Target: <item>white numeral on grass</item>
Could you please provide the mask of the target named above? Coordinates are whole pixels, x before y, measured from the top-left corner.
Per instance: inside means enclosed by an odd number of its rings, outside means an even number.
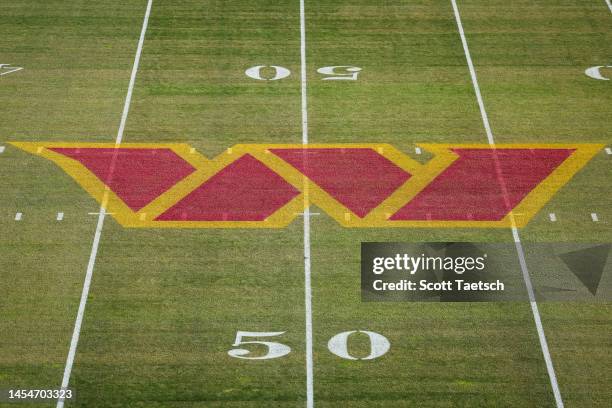
[[[327,67],[318,68],[317,72],[324,75],[328,75],[329,76],[322,79],[324,80],[357,80],[359,72],[363,69],[355,66],[327,66]]]
[[[259,65],[248,68],[245,72],[247,76],[253,79],[267,81],[273,81],[283,79],[288,77],[291,75],[291,71],[285,67],[272,65]],[[326,76],[321,80],[350,80],[354,81],[358,79],[358,75],[362,71],[362,67],[350,66],[327,66],[317,69],[317,72]]]
[[[610,79],[602,75],[601,70],[603,68],[612,68],[612,66],[595,66],[589,68],[585,70],[585,74],[590,77],[597,80],[610,80]]]
[[[386,337],[378,333],[364,330],[354,330],[340,333],[332,337],[328,343],[328,349],[335,355],[344,359],[353,360],[372,360],[382,356],[387,353],[390,348],[390,342]],[[236,348],[228,351],[229,355],[236,358],[254,360],[263,360],[277,358],[288,355],[292,350],[289,346],[276,342],[254,340],[244,341],[243,338],[248,337],[256,338],[275,337],[283,334],[286,332],[257,332],[237,331],[236,338],[232,346],[237,347],[249,344],[255,344],[267,347],[267,351],[265,355],[257,357],[250,356],[254,351],[243,348]],[[370,343],[370,352],[368,356],[359,358],[351,355],[348,350],[348,343],[349,337],[356,333],[362,333],[368,336]]]
[[[291,349],[289,346],[280,343],[274,342],[255,340],[247,341],[243,341],[243,337],[254,337],[259,338],[280,336],[286,332],[256,332],[238,331],[233,346],[236,347],[248,344],[257,344],[267,347],[267,352],[265,355],[257,357],[249,356],[252,352],[251,350],[240,348],[233,349],[228,351],[228,354],[233,357],[242,359],[259,360],[272,359],[282,357],[290,353]]]
[[[250,78],[258,80],[267,80],[271,81],[278,80],[288,77],[291,73],[289,69],[279,66],[273,66],[259,65],[246,69],[245,74]],[[262,69],[269,68],[274,69],[274,76],[267,78],[262,77]]]
[[[6,75],[19,71],[23,69],[23,67],[19,67],[11,66],[11,64],[0,64],[0,76]]]
[[[374,332],[358,330],[360,331],[349,331],[340,333],[331,338],[328,343],[328,349],[334,354],[344,359],[353,360],[371,360],[382,356],[387,353],[390,348],[390,343],[386,337],[380,334]],[[367,335],[370,340],[370,353],[368,356],[361,358],[351,356],[348,351],[348,341],[350,336],[355,333],[362,333]]]

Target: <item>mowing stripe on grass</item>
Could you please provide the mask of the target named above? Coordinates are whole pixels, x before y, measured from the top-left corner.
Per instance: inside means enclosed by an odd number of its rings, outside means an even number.
[[[108,200],[108,193],[105,193],[104,199],[101,205],[87,268],[78,310],[65,367],[61,388],[64,389],[68,388],[72,369],[77,348],[84,314],[96,259],[106,214],[105,207]],[[119,127],[115,141],[117,147],[121,144],[131,102],[132,94],[135,82],[147,28],[153,0],[148,0],[147,6],[140,35],[132,70]],[[64,404],[64,397],[58,399],[56,408],[63,408]],[[112,179],[112,171],[113,165],[108,178]]]
[[[513,224],[512,232],[522,272],[525,285],[528,292],[531,308],[547,370],[555,399],[557,408],[561,408],[564,406],[557,380],[540,315],[525,258],[524,252],[517,227]],[[478,103],[489,144],[494,147],[495,143],[493,134],[490,125],[478,83],[476,72],[472,61],[456,0],[451,0],[452,5],[457,25],[471,77],[472,82]],[[502,187],[504,187],[502,180]]]
[[[306,380],[307,408],[314,408],[314,397],[313,390],[314,386],[313,371],[313,351],[312,302],[311,273],[311,254],[310,231],[310,209],[306,205],[304,210],[303,225],[304,255],[304,280],[305,290],[304,294],[305,308],[305,327],[306,331],[305,335],[306,357]],[[306,58],[306,37],[305,14],[305,0],[300,0],[300,49],[301,71],[301,100],[302,122],[302,143],[307,146],[308,143],[307,83]],[[308,186],[306,178],[304,176],[304,200],[308,202]]]

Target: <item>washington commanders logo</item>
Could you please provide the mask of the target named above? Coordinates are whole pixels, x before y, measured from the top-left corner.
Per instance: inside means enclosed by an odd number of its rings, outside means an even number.
[[[344,227],[493,227],[524,226],[558,190],[574,176],[603,146],[592,144],[572,144],[554,145],[532,144],[485,145],[479,144],[420,144],[432,157],[424,165],[387,144],[328,144],[322,145],[268,144],[242,144],[234,146],[213,159],[206,159],[187,144],[122,144],[119,148],[112,144],[88,143],[43,143],[12,143],[17,147],[55,162],[101,204],[123,227],[218,228],[278,228],[287,226],[309,206],[317,206]]]

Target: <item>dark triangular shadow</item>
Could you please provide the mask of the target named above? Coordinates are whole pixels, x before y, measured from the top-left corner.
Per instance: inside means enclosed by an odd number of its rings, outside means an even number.
[[[589,291],[591,294],[596,295],[597,290],[612,246],[612,244],[605,244],[597,246],[565,253],[559,256],[567,266]]]

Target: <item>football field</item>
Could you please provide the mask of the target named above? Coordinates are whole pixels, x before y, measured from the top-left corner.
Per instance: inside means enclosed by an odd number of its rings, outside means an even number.
[[[608,407],[612,405],[612,275],[604,272],[592,301],[549,301],[536,276],[558,271],[541,257],[541,245],[607,246],[612,240],[612,4],[607,0],[390,0],[259,0],[14,0],[0,6],[0,389],[71,389],[75,398],[50,398],[43,402],[0,400],[0,406],[14,407],[386,407]],[[463,242],[504,245],[506,267],[521,284],[524,299],[500,302],[364,302],[361,291],[361,244],[368,242],[448,243]],[[495,152],[478,172],[468,163],[473,152]],[[465,162],[467,171],[450,172]]]

